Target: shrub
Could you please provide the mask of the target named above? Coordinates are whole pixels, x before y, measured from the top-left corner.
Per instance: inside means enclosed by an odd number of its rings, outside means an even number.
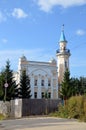
[[[71,97],[68,101],[68,111],[70,118],[79,118],[83,116],[84,112],[83,105],[84,107],[84,97],[82,96],[74,96],[76,97]]]
[[[3,114],[0,113],[0,120],[2,120],[6,118]]]
[[[68,109],[67,105],[63,106],[65,105],[60,104],[58,108],[58,112],[57,115],[63,118],[68,118]]]
[[[71,97],[67,102],[66,105],[64,105],[60,104],[58,108],[58,112],[57,112],[53,115],[57,116],[56,115],[63,118],[75,118],[86,122],[86,97],[84,96],[75,96]]]

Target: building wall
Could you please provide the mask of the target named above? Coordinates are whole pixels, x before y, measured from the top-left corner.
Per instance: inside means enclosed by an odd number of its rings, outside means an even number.
[[[53,99],[57,99],[58,97],[58,88],[57,73],[57,64],[55,60],[53,59],[49,62],[41,62],[31,61],[27,61],[26,57],[24,56],[20,58],[19,61],[18,71],[15,75],[15,79],[18,84],[20,81],[21,72],[24,70],[26,70],[26,73],[29,77],[30,78],[31,90],[32,97],[31,97],[32,99],[36,98],[39,99],[43,98],[46,93],[47,93],[49,98]]]

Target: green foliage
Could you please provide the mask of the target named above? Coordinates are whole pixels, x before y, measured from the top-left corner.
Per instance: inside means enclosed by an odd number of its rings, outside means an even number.
[[[44,94],[45,99],[48,99],[48,92],[45,92],[45,96]]]
[[[30,83],[29,77],[26,75],[26,71],[24,71],[26,70],[22,71],[22,73],[20,81],[19,93],[19,97],[22,98],[30,98],[31,96]]]
[[[3,100],[4,94],[4,86],[3,88],[5,81],[3,71],[2,71],[0,75],[0,100]]]
[[[82,96],[78,96],[74,97],[71,97],[68,101],[68,109],[70,118],[79,118],[83,116],[84,112],[83,107],[84,109],[84,97]]]
[[[52,117],[55,116],[53,117],[58,117],[58,111],[54,112],[53,112],[48,115]]]
[[[2,120],[6,118],[3,114],[0,113],[0,120]]]
[[[6,63],[5,69],[1,72],[0,79],[0,99],[3,100],[7,101],[5,100],[9,101],[14,98],[15,98],[15,92],[17,88],[16,82],[14,81],[13,72],[10,68],[10,63],[9,59]],[[6,82],[8,85],[8,86],[6,89],[4,85],[5,85]]]
[[[13,98],[15,98],[15,92],[17,88],[16,82],[14,81],[13,72],[10,68],[10,62],[9,59],[6,63],[5,72],[4,70],[5,78],[5,82],[9,83],[8,84],[7,91],[7,95],[6,100],[8,100],[8,101],[12,99]]]
[[[80,79],[76,78],[70,78],[70,72],[67,70],[69,69],[67,69],[64,74],[63,80],[61,84],[60,94],[62,99],[63,99],[65,104],[66,104],[66,102],[70,97],[78,95],[82,95],[86,94],[86,78],[82,77],[78,78]]]
[[[73,96],[78,95],[84,95],[86,92],[86,78],[82,77],[78,78],[71,78],[71,81],[73,89],[73,94],[72,92]]]
[[[64,105],[64,107],[61,103],[58,108],[59,109],[57,115],[62,118],[68,118],[68,110],[67,105]]]
[[[60,94],[63,99],[66,100],[71,97],[73,90],[72,86],[71,86],[70,73],[68,70],[69,69],[67,69],[64,74],[64,76],[61,86]]]
[[[59,111],[55,113],[57,113],[57,116],[59,116],[63,118],[75,118],[81,120],[86,121],[86,97],[84,96],[75,96],[71,97],[67,102],[66,105],[64,105],[60,104],[58,110]]]

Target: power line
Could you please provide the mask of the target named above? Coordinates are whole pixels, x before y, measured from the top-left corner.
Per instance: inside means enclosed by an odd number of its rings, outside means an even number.
[[[74,50],[85,44],[86,44],[86,42],[84,43],[81,44],[81,43],[77,45],[70,49],[74,49]]]

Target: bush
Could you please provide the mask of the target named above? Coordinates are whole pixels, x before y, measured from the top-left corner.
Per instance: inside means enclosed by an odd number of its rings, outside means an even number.
[[[58,112],[57,115],[63,118],[68,118],[68,110],[67,105],[63,106],[61,103],[58,108]]]
[[[84,106],[84,97],[82,96],[74,96],[76,97],[71,97],[68,101],[68,111],[70,118],[81,118],[82,117],[84,113],[84,108],[83,110]]]
[[[75,96],[71,97],[67,102],[66,105],[64,105],[60,104],[58,108],[58,112],[57,112],[52,115],[58,116],[64,118],[73,118],[81,120],[86,122],[86,97],[84,96]]]
[[[6,118],[3,114],[0,113],[0,120],[2,120]]]

